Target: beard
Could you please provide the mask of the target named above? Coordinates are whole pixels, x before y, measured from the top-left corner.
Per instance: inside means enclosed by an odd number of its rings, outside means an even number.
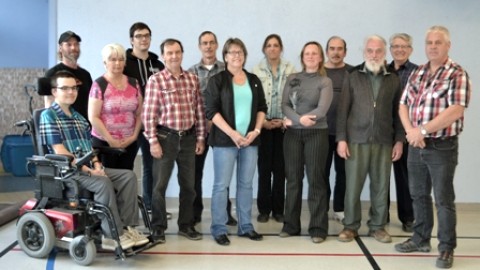
[[[379,61],[371,60],[366,60],[365,63],[365,67],[370,71],[375,74],[378,74],[384,66],[384,59],[380,59]]]

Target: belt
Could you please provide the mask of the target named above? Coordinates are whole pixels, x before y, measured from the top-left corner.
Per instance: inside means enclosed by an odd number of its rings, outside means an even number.
[[[430,137],[424,138],[425,143],[433,143],[447,141],[453,141],[457,139],[457,136],[447,136],[449,137],[445,137],[431,138]]]
[[[177,135],[177,136],[181,137],[186,135],[193,134],[195,131],[195,127],[193,127],[187,130],[178,131],[178,130],[171,129],[167,127],[163,126],[157,126],[157,129],[165,131],[171,134]]]

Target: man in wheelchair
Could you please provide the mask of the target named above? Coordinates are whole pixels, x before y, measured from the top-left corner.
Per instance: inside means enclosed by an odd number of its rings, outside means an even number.
[[[137,200],[137,178],[133,171],[129,170],[104,168],[100,160],[95,155],[90,162],[90,166],[85,165],[77,169],[82,172],[71,177],[78,182],[79,189],[86,189],[94,194],[94,200],[108,207],[112,214],[120,240],[120,245],[123,250],[147,244],[149,240],[132,226],[138,225],[139,211]],[[51,107],[43,111],[40,117],[38,132],[42,143],[48,147],[50,153],[72,156],[74,158],[73,163],[80,157],[75,155],[79,148],[84,153],[92,151],[90,128],[89,122],[80,114],[71,107],[77,98],[78,90],[76,77],[68,71],[58,71],[51,79],[52,94],[55,100]],[[113,240],[110,226],[106,218],[101,216],[102,242],[102,249],[115,250],[117,241]]]

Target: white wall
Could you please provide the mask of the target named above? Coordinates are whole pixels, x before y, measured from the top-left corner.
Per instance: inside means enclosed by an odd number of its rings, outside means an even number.
[[[57,29],[57,33],[50,36],[51,44],[56,44],[59,33],[68,30],[73,30],[82,37],[82,55],[80,61],[83,67],[89,70],[95,79],[104,72],[100,52],[102,47],[108,43],[118,42],[129,48],[128,28],[136,21],[146,22],[151,28],[153,33],[151,50],[159,54],[159,45],[164,38],[172,37],[181,40],[185,49],[183,65],[186,69],[200,59],[197,47],[198,34],[206,29],[216,33],[221,44],[229,37],[239,37],[244,41],[249,51],[246,67],[250,69],[262,58],[261,49],[264,38],[271,33],[279,33],[284,41],[284,57],[294,63],[300,69],[299,54],[303,44],[311,40],[316,40],[324,44],[331,35],[340,35],[346,39],[348,48],[347,63],[358,64],[362,61],[361,49],[364,37],[371,34],[379,34],[387,38],[395,32],[406,32],[414,37],[414,50],[411,61],[423,64],[426,60],[423,49],[424,35],[427,28],[435,24],[445,25],[450,29],[452,42],[451,57],[462,65],[470,74],[474,89],[479,78],[480,66],[474,63],[480,59],[477,47],[480,42],[478,31],[480,24],[480,17],[476,14],[480,8],[480,2],[471,1],[427,0],[411,0],[395,1],[373,0],[366,1],[344,0],[325,1],[305,0],[290,1],[286,0],[184,0],[180,1],[142,0],[137,1],[117,0],[86,0],[80,1],[50,0],[53,15],[51,29]],[[479,164],[476,153],[480,150],[479,143],[474,134],[480,130],[480,125],[475,116],[479,114],[478,95],[473,91],[472,100],[466,114],[466,128],[460,139],[460,156],[455,181],[458,202],[479,202],[476,168]],[[210,196],[213,176],[210,153],[206,164],[204,192],[206,197]],[[173,178],[168,191],[169,196],[178,196],[176,181]],[[55,64],[55,50],[50,52],[50,65]],[[364,192],[363,199],[368,199],[368,192]]]

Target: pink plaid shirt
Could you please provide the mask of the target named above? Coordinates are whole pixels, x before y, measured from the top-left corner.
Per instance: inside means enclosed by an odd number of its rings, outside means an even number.
[[[142,117],[145,130],[144,134],[150,142],[157,142],[157,124],[178,131],[185,131],[190,129],[195,126],[196,132],[197,140],[205,140],[206,124],[203,99],[200,92],[198,77],[192,73],[183,70],[180,76],[176,78],[166,69],[156,73],[149,78],[145,91],[145,97]]]
[[[467,107],[470,99],[471,89],[471,84],[468,75],[464,69],[449,58],[442,67],[438,69],[435,74],[430,74],[430,64],[428,63],[417,68],[410,76],[402,96],[400,103],[409,107],[409,115],[412,125],[415,127],[426,124],[451,105],[459,105]],[[434,138],[454,136],[459,135],[463,129],[464,118],[462,117],[454,122],[447,128],[430,134],[426,137]]]

